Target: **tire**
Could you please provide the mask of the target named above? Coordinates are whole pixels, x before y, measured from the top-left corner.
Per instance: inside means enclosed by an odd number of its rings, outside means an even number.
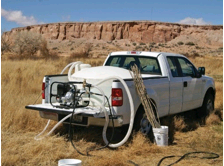
[[[152,132],[152,127],[148,120],[144,110],[142,106],[141,108],[138,109],[140,109],[136,114],[134,123],[134,127],[133,128],[135,132],[141,131],[140,132],[147,136]]]
[[[208,95],[207,93],[204,99],[202,107],[199,109],[198,113],[198,117],[203,118],[208,116],[213,112],[214,108],[214,98],[212,94],[208,93]]]

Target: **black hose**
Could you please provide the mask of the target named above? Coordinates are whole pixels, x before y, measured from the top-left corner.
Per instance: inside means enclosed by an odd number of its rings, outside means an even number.
[[[88,153],[86,154],[83,153],[78,150],[74,144],[72,140],[73,138],[73,133],[71,129],[71,124],[72,126],[71,122],[72,124],[73,117],[75,110],[76,107],[78,103],[79,99],[82,95],[82,94],[86,93],[84,92],[80,94],[77,101],[75,101],[75,103],[73,107],[73,110],[71,118],[70,116],[69,130],[69,138],[72,145],[75,150],[80,154],[85,156],[89,156]]]
[[[71,143],[73,147],[80,155],[87,156],[93,156],[89,154],[90,151],[99,150],[103,149],[107,147],[108,147],[108,146],[110,142],[109,141],[106,145],[96,149],[92,149],[86,150],[86,154],[83,153],[78,150],[74,144],[72,140],[73,133],[71,129],[71,128],[73,117],[75,110],[76,107],[78,103],[79,99],[85,92],[84,92],[80,94],[78,98],[78,99],[73,106],[73,110],[72,115],[70,118],[69,129],[69,138]],[[114,122],[112,114],[112,111],[110,105],[109,100],[107,96],[105,96],[107,100],[109,107],[110,113],[112,117],[112,127],[113,125],[112,135],[110,139],[110,141],[112,141],[114,134]],[[102,96],[101,94],[91,93],[96,95],[100,95]]]
[[[188,156],[189,157],[204,159],[212,159],[219,158],[219,155],[215,153],[211,152],[195,151],[197,152],[191,152],[187,153],[182,156],[166,156],[161,159],[158,163],[157,166],[160,166],[163,161],[168,158],[179,157],[180,157],[179,159],[172,163],[166,166],[171,166],[178,163],[179,162]],[[204,154],[209,154],[214,156],[207,157],[203,157],[191,156],[188,155],[192,154],[201,154],[199,153]]]
[[[106,96],[105,96],[107,100],[109,107],[110,113],[112,117],[112,126],[113,126],[112,130],[112,134],[110,140],[111,141],[107,141],[109,142],[105,145],[99,148],[94,149],[90,149],[86,152],[89,153],[90,151],[101,150],[107,147],[108,147],[108,146],[112,140],[114,135],[114,122],[111,109],[108,97]],[[101,94],[97,94],[95,95],[99,95]]]
[[[140,166],[134,162],[130,160],[127,161],[135,166]]]
[[[166,166],[171,166],[175,164],[176,164],[182,160],[187,157],[195,158],[206,159],[212,159],[219,158],[219,155],[215,153],[211,152],[197,151],[195,152],[191,152],[187,153],[182,156],[173,156],[175,155],[170,156],[166,156],[161,159],[160,160],[157,165],[158,166],[160,166],[163,161],[168,158],[179,157],[180,157],[179,159],[172,163]],[[208,154],[213,156],[204,157],[190,156],[189,155],[191,154]],[[128,162],[136,166],[140,166],[139,165],[130,160],[128,160]]]

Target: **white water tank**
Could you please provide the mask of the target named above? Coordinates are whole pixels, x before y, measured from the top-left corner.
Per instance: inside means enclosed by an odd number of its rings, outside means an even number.
[[[91,68],[91,65],[89,64],[77,64],[75,67],[75,72],[79,71],[86,68]]]

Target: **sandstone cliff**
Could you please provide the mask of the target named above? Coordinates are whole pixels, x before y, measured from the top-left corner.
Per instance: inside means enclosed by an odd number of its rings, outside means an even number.
[[[182,35],[200,34],[208,31],[212,34],[217,31],[221,31],[221,37],[219,34],[216,42],[222,43],[222,34],[223,26],[221,25],[214,26],[210,25],[203,26],[191,25],[187,25],[172,23],[168,23],[145,21],[132,21],[128,22],[94,22],[82,23],[78,22],[60,23],[54,23],[37,25],[29,26],[25,27],[15,28],[8,32],[3,33],[7,38],[11,39],[15,36],[17,32],[24,31],[30,31],[42,34],[47,40],[56,40],[60,41],[65,40],[74,40],[78,38],[91,39],[101,40],[106,41],[125,39],[136,42],[150,43],[151,42],[160,43],[164,43],[172,40]]]

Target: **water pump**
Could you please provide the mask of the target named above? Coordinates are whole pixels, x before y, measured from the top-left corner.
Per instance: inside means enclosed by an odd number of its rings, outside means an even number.
[[[77,102],[81,99],[78,96],[80,92],[80,91],[74,83],[68,82],[64,83],[62,82],[54,82],[51,84],[50,93],[50,101],[51,105],[58,108],[62,108],[69,109],[74,107],[75,103],[76,102]],[[57,83],[57,94],[53,94],[52,92],[52,88],[54,84],[55,84]],[[60,104],[58,105],[54,105],[52,102],[52,97],[55,97],[57,102]],[[77,103],[77,106],[79,106],[79,103]]]

